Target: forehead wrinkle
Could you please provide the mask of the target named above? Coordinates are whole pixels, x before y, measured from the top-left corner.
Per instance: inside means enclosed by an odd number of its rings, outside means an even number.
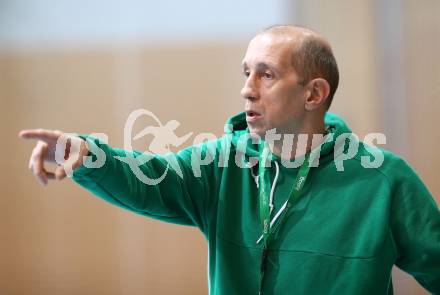
[[[272,35],[267,34],[258,36],[252,40],[249,48],[251,48],[253,53],[257,52],[261,52],[261,54],[255,54],[269,59],[280,65],[290,65],[292,53],[303,42],[299,37]]]
[[[242,67],[247,67],[252,66],[259,67],[263,66],[277,70],[282,70],[288,68],[290,65],[290,51],[287,52],[287,54],[281,54],[281,50],[286,50],[281,48],[275,50],[272,52],[262,52],[264,51],[269,51],[264,49],[262,50],[258,50],[252,49],[249,55],[249,50],[242,62]],[[254,53],[257,52],[257,54]]]

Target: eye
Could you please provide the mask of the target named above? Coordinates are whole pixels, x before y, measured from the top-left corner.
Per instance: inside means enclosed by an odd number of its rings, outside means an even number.
[[[248,70],[244,70],[243,73],[244,76],[247,77],[250,75],[250,71]]]
[[[263,75],[264,78],[270,80],[274,78],[274,77],[273,73],[269,72],[264,72]]]

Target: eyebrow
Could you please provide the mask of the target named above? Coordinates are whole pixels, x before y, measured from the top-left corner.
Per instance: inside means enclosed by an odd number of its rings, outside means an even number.
[[[274,65],[270,63],[269,63],[262,62],[258,63],[256,67],[258,70],[265,69],[269,69],[277,72],[275,65]],[[248,67],[246,63],[247,62],[243,62],[242,64],[242,68],[248,68]]]

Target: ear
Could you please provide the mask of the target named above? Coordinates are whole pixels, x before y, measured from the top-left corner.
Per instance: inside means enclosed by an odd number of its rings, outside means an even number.
[[[306,110],[311,111],[316,109],[323,105],[327,99],[329,95],[330,91],[330,86],[328,82],[324,79],[322,78],[315,78],[317,79],[313,79],[308,83],[307,88],[309,89],[308,94],[308,96],[305,102],[305,106]]]

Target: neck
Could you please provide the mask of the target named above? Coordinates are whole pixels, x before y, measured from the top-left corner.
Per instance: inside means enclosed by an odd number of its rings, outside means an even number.
[[[325,131],[325,127],[323,119],[316,122],[307,128],[303,128],[301,130],[287,134],[283,134],[280,140],[275,141],[269,144],[271,152],[283,159],[293,159],[304,155],[308,152],[319,146],[324,141]],[[288,135],[289,137],[285,136]]]

